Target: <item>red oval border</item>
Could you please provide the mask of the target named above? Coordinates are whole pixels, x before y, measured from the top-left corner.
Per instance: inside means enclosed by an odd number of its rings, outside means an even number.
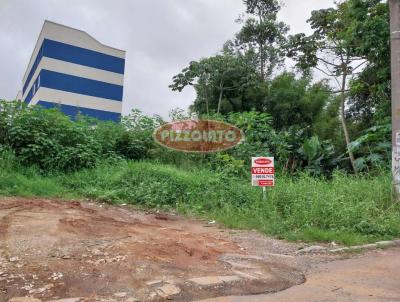
[[[212,153],[224,151],[232,148],[243,142],[245,138],[243,131],[237,127],[228,123],[222,121],[212,120],[182,120],[168,123],[156,129],[153,133],[153,138],[157,144],[169,149],[176,151],[190,153]],[[166,144],[159,140],[158,135],[163,129],[167,131],[169,126],[171,131],[174,127],[179,128],[178,124],[184,124],[186,123],[188,127],[192,125],[195,127],[189,130],[197,129],[196,128],[199,124],[204,123],[208,125],[206,126],[212,125],[215,127],[216,125],[223,126],[223,130],[229,130],[234,131],[238,134],[239,138],[235,140],[235,142],[228,145],[222,146],[215,148],[207,148],[203,150],[194,150],[190,149],[179,148]],[[210,145],[212,143],[204,143]],[[188,130],[182,130],[185,131],[190,131]],[[214,145],[218,145],[217,143]]]

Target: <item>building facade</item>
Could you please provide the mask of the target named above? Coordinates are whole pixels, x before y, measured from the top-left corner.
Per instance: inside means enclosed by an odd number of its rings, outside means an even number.
[[[18,99],[30,105],[39,105],[45,108],[56,107],[69,116],[74,117],[78,114],[85,115],[103,120],[119,121],[121,116],[123,96],[123,87],[125,63],[125,52],[102,44],[85,32],[52,22],[45,21],[23,79],[22,89],[18,94]]]

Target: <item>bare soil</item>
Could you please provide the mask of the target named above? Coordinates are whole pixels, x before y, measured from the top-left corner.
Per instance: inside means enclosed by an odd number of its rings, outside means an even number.
[[[400,301],[400,249],[377,250],[361,254],[297,254],[306,244],[288,242],[268,238],[254,231],[227,230],[209,222],[162,213],[141,211],[127,206],[111,206],[101,203],[39,199],[3,198],[0,202],[0,302],[89,302],[96,301],[109,302],[164,301],[168,300],[179,301],[235,302],[248,301],[300,302],[319,301]]]
[[[305,281],[301,269],[307,261],[298,262],[292,254],[299,246],[284,243],[275,245],[268,241],[261,241],[264,237],[255,233],[235,232],[219,228],[202,221],[184,218],[171,214],[144,212],[121,206],[115,206],[86,202],[37,199],[6,198],[0,200],[0,302],[7,301],[16,297],[29,297],[47,301],[69,298],[68,302],[83,301],[190,301],[222,296],[266,293],[282,290]],[[261,252],[254,249],[254,243],[258,240],[268,247]],[[252,235],[255,241],[249,239]]]
[[[323,263],[316,264],[306,273],[307,281],[304,283],[276,293],[264,295],[250,296],[223,297],[201,301],[203,302],[309,302],[313,301],[320,302],[391,302],[400,301],[400,248],[390,248],[390,249],[370,251],[364,254],[353,255],[352,259],[339,260]]]

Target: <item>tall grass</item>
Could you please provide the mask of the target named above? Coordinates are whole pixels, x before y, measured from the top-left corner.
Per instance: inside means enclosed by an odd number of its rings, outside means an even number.
[[[89,198],[115,203],[122,203],[168,209],[177,209],[180,213],[214,219],[230,227],[253,229],[281,238],[292,240],[317,241],[334,241],[346,244],[350,244],[400,237],[400,205],[392,202],[390,196],[390,173],[382,173],[377,176],[359,178],[336,172],[331,180],[314,178],[304,174],[295,179],[283,176],[278,178],[276,187],[268,190],[267,197],[264,201],[260,189],[251,187],[249,181],[227,177],[223,175],[200,169],[182,170],[175,167],[151,162],[137,162],[121,161],[103,164],[94,169],[89,169],[74,173],[42,176],[33,168],[22,168],[11,155],[6,153],[0,159],[0,195],[39,196],[68,198],[72,197]]]
[[[67,198],[71,197],[75,197],[73,193],[67,191],[67,189],[60,183],[51,177],[42,177],[34,167],[25,167],[19,164],[11,152],[2,151],[0,158],[0,195],[3,196],[16,196],[14,195],[25,197],[63,197]]]
[[[232,227],[253,228],[283,238],[295,240],[299,239],[307,241],[335,241],[347,244],[359,243],[383,239],[393,238],[400,235],[400,204],[391,202],[391,182],[390,173],[384,173],[380,176],[359,178],[339,173],[335,173],[332,180],[317,179],[304,174],[296,179],[284,178],[278,179],[276,187],[269,190],[265,201],[258,199],[247,207],[237,209],[227,205],[223,211],[213,213],[219,220]]]
[[[190,171],[185,171],[169,165],[156,164],[149,162],[128,162],[122,161],[117,165],[104,165],[94,170],[86,170],[62,177],[61,182],[70,189],[88,197],[114,203],[123,202],[153,207],[176,208],[188,211],[192,210],[198,213],[204,213],[214,209],[222,208],[226,203],[236,207],[241,207],[259,198],[259,193],[247,184],[239,180],[225,177],[220,174],[216,174],[207,170],[197,169]]]

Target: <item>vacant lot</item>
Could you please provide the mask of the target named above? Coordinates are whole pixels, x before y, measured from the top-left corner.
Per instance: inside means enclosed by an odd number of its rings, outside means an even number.
[[[204,222],[185,219],[172,215],[140,212],[121,207],[108,206],[99,204],[36,199],[7,198],[0,200],[0,301],[6,301],[13,297],[32,296],[43,301],[81,297],[89,301],[156,301],[168,299],[187,301],[220,296],[251,294],[281,290],[303,282],[304,278],[294,263],[288,263],[287,259],[291,260],[292,256],[285,256],[269,259],[256,257],[249,255],[250,246],[241,246],[239,238],[235,241],[227,231],[213,227]],[[293,244],[282,248],[292,252],[297,248]]]
[[[195,301],[207,299],[218,301],[302,301],[362,301],[400,301],[400,280],[397,276],[399,265],[399,249],[374,251],[363,254],[300,254],[296,252],[306,245],[299,243],[290,243],[268,238],[254,231],[237,231],[219,228],[211,222],[190,219],[171,214],[139,211],[127,206],[112,206],[98,203],[42,199],[4,198],[0,200],[0,301],[5,302],[17,297],[29,297],[28,300],[10,300],[18,302],[56,301],[61,302],[123,302],[146,301]]]

